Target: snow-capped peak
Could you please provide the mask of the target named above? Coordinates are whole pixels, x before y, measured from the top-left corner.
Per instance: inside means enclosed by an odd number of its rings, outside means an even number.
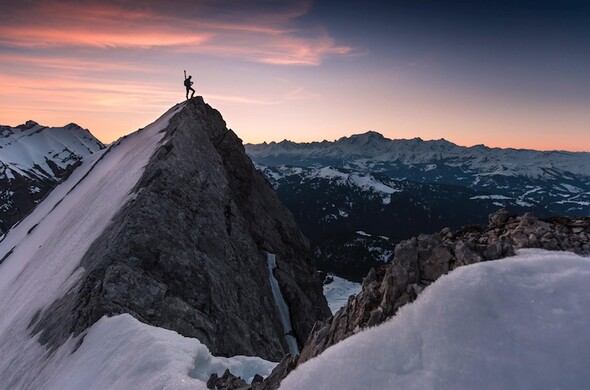
[[[63,127],[46,127],[30,120],[24,124],[13,128],[3,126],[3,136],[0,140],[0,161],[8,166],[7,174],[9,178],[19,175],[32,176],[40,174],[49,177],[56,177],[55,167],[52,169],[48,160],[52,161],[60,169],[64,169],[74,161],[105,147],[102,143],[92,136],[89,131],[73,123],[67,125]]]
[[[365,145],[371,143],[376,143],[381,142],[389,140],[381,134],[377,132],[373,131],[369,131],[361,134],[356,134],[349,137],[343,137],[335,142],[342,143],[361,145]]]
[[[468,147],[457,145],[444,139],[434,140],[424,140],[420,138],[406,139],[389,139],[374,131],[344,137],[332,142],[325,141],[321,142],[299,143],[288,141],[266,144],[246,144],[248,154],[257,162],[280,161],[283,165],[291,160],[304,164],[312,164],[321,161],[337,161],[359,165],[359,159],[363,159],[362,164],[368,169],[372,169],[377,165],[385,163],[409,165],[420,164],[438,164],[451,167],[461,166],[467,169],[472,169],[484,174],[500,174],[511,176],[539,177],[547,174],[544,169],[552,169],[577,175],[590,176],[590,153],[584,152],[550,151],[541,151],[522,149],[514,149],[490,148],[483,145]],[[505,167],[499,172],[497,168],[501,165]]]
[[[99,141],[87,130],[73,123],[67,125],[63,127],[52,128],[41,125],[34,121],[30,120],[25,123],[16,127],[0,126],[0,233],[4,232],[25,215],[54,187],[59,180],[68,175],[83,158],[104,148],[103,144]]]

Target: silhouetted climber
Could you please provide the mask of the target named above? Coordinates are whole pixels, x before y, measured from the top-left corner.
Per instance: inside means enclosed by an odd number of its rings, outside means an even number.
[[[191,97],[189,98],[193,98],[196,91],[192,88],[193,83],[191,80],[192,76],[190,74],[187,79],[186,75],[186,71],[184,71],[185,76],[184,85],[186,88],[186,98],[189,99],[188,94],[189,96],[189,91],[192,91]]]

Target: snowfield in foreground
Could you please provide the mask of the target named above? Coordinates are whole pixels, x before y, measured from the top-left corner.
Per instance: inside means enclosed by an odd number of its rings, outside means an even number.
[[[76,343],[69,339],[67,348],[62,347],[53,359],[55,366],[46,371],[50,373],[43,383],[43,388],[50,389],[188,389],[206,389],[206,383],[212,373],[216,373],[220,376],[228,368],[233,373],[250,382],[255,374],[269,375],[276,364],[257,357],[235,356],[231,358],[217,357],[212,356],[207,348],[196,339],[184,337],[175,332],[141,323],[127,313],[113,317],[104,317],[89,329],[82,344],[74,353],[70,355],[70,349]]]
[[[566,252],[551,252],[540,250],[522,250],[514,257],[462,267],[442,277],[432,285],[413,303],[401,308],[397,315],[384,324],[360,333],[328,349],[324,353],[299,367],[283,381],[281,389],[575,389],[590,389],[590,333],[588,329],[590,322],[590,259]]]

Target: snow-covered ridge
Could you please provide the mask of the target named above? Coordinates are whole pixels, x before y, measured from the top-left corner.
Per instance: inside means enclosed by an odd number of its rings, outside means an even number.
[[[0,244],[0,355],[12,357],[0,360],[0,376],[6,388],[37,388],[30,384],[46,370],[54,369],[59,362],[51,359],[62,356],[58,351],[55,355],[47,356],[45,348],[31,337],[28,327],[35,314],[44,309],[68,291],[83,272],[78,263],[93,241],[98,237],[121,207],[130,199],[130,193],[164,134],[160,131],[165,129],[170,119],[183,106],[176,106],[151,125],[116,142],[109,147],[84,159],[82,165],[64,182],[57,186],[33,212],[7,233]]]
[[[362,283],[352,282],[334,275],[328,275],[329,281],[323,285],[324,294],[328,302],[329,307],[333,314],[346,304],[350,296],[358,294],[362,289]]]
[[[491,148],[481,145],[469,147],[459,146],[443,139],[426,141],[419,138],[409,139],[388,139],[378,133],[372,132],[344,137],[332,142],[327,141],[306,143],[296,143],[287,141],[245,145],[248,153],[255,161],[262,161],[276,159],[287,159],[311,162],[319,160],[334,160],[351,163],[358,167],[374,168],[383,162],[395,162],[407,165],[425,164],[424,169],[431,170],[445,166],[453,166],[460,165],[486,173],[490,173],[507,176],[514,175],[523,175],[529,177],[536,177],[546,175],[548,170],[557,170],[590,177],[590,152],[540,151],[524,149],[500,148]]]
[[[20,220],[43,199],[50,190],[61,180],[68,176],[82,159],[106,147],[88,131],[75,124],[70,124],[63,127],[48,128],[33,121],[29,121],[24,124],[16,127],[0,126],[0,233],[4,232]]]
[[[92,153],[104,148],[103,144],[99,141],[86,129],[72,123],[63,127],[45,127],[33,121],[29,121],[24,124],[14,128],[6,126],[0,126],[0,163],[4,165],[3,173],[9,180],[14,179],[15,174],[28,177],[35,176],[56,177],[56,167],[51,167],[52,163],[63,170],[69,165]]]

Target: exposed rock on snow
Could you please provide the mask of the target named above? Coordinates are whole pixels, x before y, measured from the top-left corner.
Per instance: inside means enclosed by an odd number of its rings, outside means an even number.
[[[241,377],[234,376],[230,373],[229,369],[226,369],[220,378],[216,373],[212,374],[207,382],[207,389],[222,389],[233,390],[242,388],[248,385]]]
[[[515,254],[515,250],[521,248],[541,248],[551,250],[561,250],[584,254],[590,254],[590,217],[577,219],[561,218],[539,220],[530,214],[519,216],[512,216],[503,209],[489,216],[490,223],[487,227],[471,226],[456,232],[446,229],[431,235],[422,235],[402,242],[396,246],[394,256],[391,263],[371,270],[363,282],[362,291],[354,297],[330,319],[325,322],[316,324],[298,359],[283,360],[274,371],[284,373],[289,370],[280,365],[295,367],[320,354],[329,347],[338,343],[365,328],[380,324],[395,314],[399,308],[412,301],[431,283],[449,271],[465,265],[507,257]],[[274,376],[271,381],[267,380],[264,388],[276,388],[281,379]]]
[[[216,356],[253,355],[276,361],[288,352],[278,311],[274,303],[268,277],[266,250],[277,255],[278,265],[274,272],[290,310],[294,336],[301,343],[306,339],[315,321],[330,315],[314,266],[308,254],[308,244],[285,207],[280,203],[270,185],[254,168],[236,134],[227,128],[220,114],[197,97],[189,101],[171,118],[161,142],[134,188],[133,195],[82,258],[83,275],[67,294],[37,316],[31,327],[32,333],[41,332],[40,340],[53,348],[62,344],[71,334],[78,335],[105,315],[129,313],[143,322],[176,331],[182,335],[197,338]]]

